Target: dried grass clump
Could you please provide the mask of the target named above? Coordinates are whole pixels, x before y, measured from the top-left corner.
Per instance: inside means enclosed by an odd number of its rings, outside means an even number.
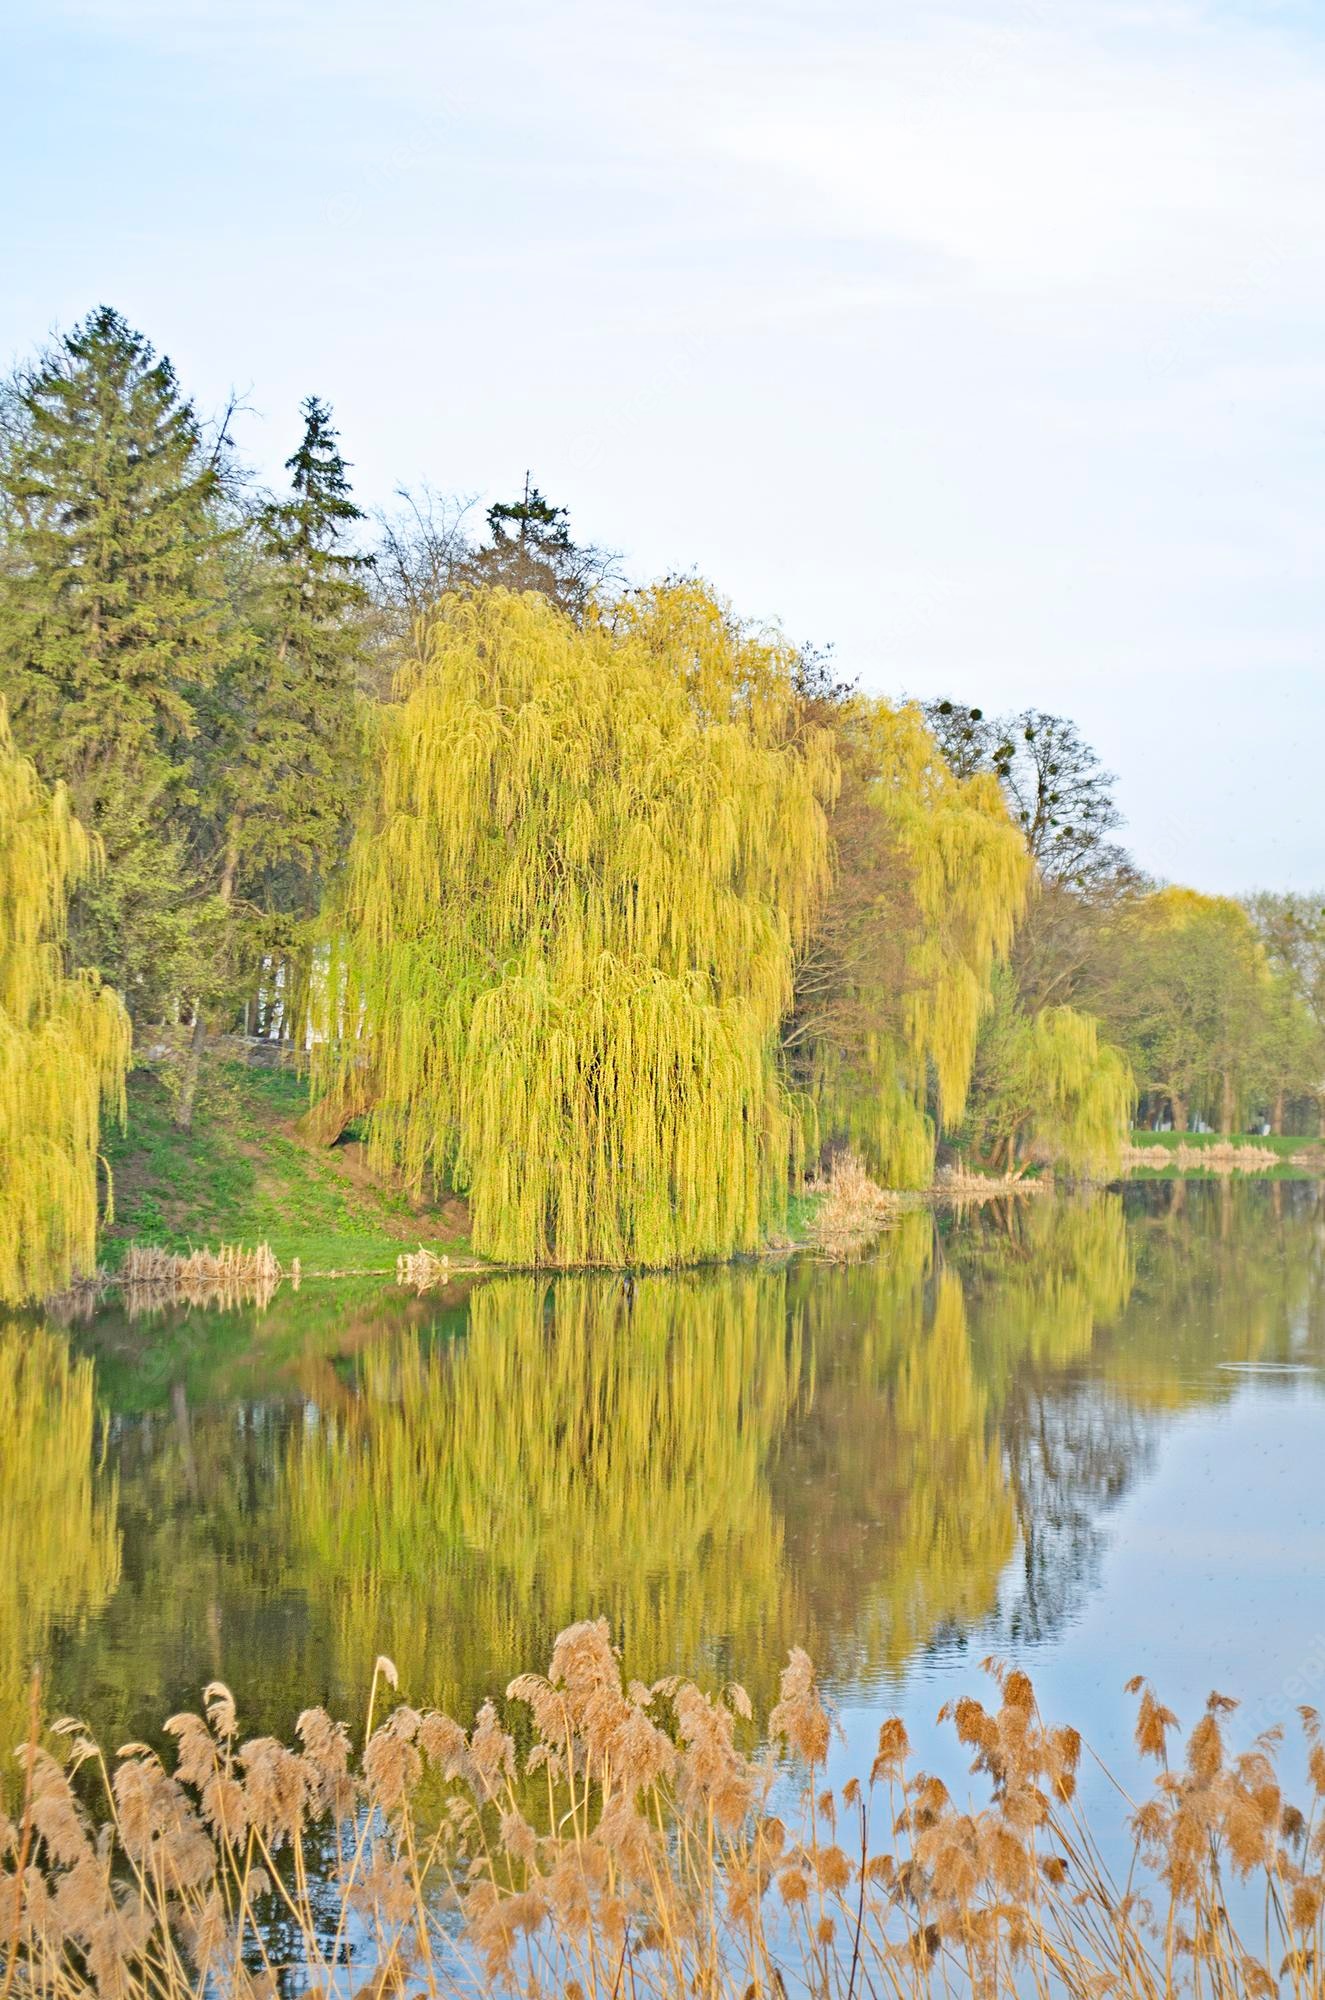
[[[413,1290],[420,1296],[447,1280],[451,1274],[449,1258],[445,1255],[439,1256],[421,1244],[416,1252],[401,1252],[396,1262],[396,1284]]]
[[[168,1304],[204,1305],[227,1309],[251,1304],[263,1310],[271,1301],[285,1273],[268,1243],[264,1242],[252,1249],[224,1244],[214,1251],[206,1247],[181,1256],[150,1245],[130,1244],[119,1273],[119,1284],[131,1315]]]
[[[902,1206],[899,1196],[876,1185],[860,1156],[849,1148],[837,1153],[823,1182],[809,1184],[807,1192],[823,1196],[811,1227],[811,1242],[819,1252],[830,1259],[845,1260],[859,1255],[886,1229],[893,1225]]]
[[[1014,1172],[1003,1175],[988,1175],[959,1164],[942,1167],[935,1177],[934,1193],[956,1200],[980,1200],[1014,1194],[1033,1194],[1052,1191],[1054,1184],[1051,1175],[1028,1179],[1023,1173]]]
[[[1225,1140],[1208,1147],[1189,1146],[1180,1142],[1175,1148],[1126,1146],[1121,1155],[1123,1168],[1139,1167],[1161,1169],[1172,1166],[1182,1171],[1205,1170],[1218,1174],[1230,1174],[1236,1172],[1259,1173],[1286,1163],[1270,1148],[1253,1144],[1235,1145]]]
[[[486,1702],[468,1731],[447,1716],[400,1705],[374,1726],[379,1686],[397,1682],[390,1660],[376,1663],[362,1753],[320,1708],[300,1715],[295,1746],[241,1737],[231,1693],[217,1682],[204,1691],[203,1713],[173,1716],[174,1772],[141,1743],[107,1760],[76,1721],[55,1724],[61,1757],[28,1740],[21,1817],[0,1824],[0,1994],[7,2000],[204,2000],[204,1995],[339,1994],[503,1994],[597,2000],[814,1994],[828,2000],[915,1996],[1207,1996],[1212,2000],[1321,1995],[1325,1755],[1314,1713],[1304,1711],[1312,1801],[1305,1813],[1282,1797],[1273,1731],[1239,1756],[1225,1749],[1227,1700],[1213,1695],[1179,1757],[1168,1754],[1175,1719],[1140,1682],[1137,1746],[1156,1767],[1149,1795],[1129,1807],[1130,1851],[1115,1874],[1078,1805],[1079,1734],[1044,1722],[1025,1674],[995,1668],[992,1704],[966,1697],[943,1712],[972,1758],[982,1800],[964,1804],[914,1764],[901,1718],[884,1721],[868,1782],[823,1787],[832,1728],[806,1655],[792,1652],[761,1754],[746,1753],[750,1701],[736,1684],[714,1695],[681,1678],[625,1684],[604,1622],[563,1631],[546,1675],[521,1675],[506,1692],[518,1721]],[[789,1762],[806,1780],[797,1805],[785,1779]]]

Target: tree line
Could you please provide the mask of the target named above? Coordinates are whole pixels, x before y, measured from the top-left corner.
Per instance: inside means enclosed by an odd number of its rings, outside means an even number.
[[[1325,918],[1319,898],[1261,895],[1244,904],[1150,884],[1120,847],[1112,781],[1069,720],[1036,711],[997,719],[953,701],[887,703],[837,678],[829,658],[747,626],[694,578],[629,590],[612,552],[576,542],[566,513],[531,485],[484,516],[426,490],[371,523],[357,504],[330,407],[315,395],[303,403],[281,492],[264,492],[241,468],[226,419],[209,427],[145,337],[104,306],[15,374],[0,398],[0,698],[7,712],[0,888],[28,926],[12,925],[0,1015],[13,1070],[64,1007],[53,967],[85,993],[120,995],[140,1050],[166,1025],[186,1041],[169,1074],[187,1127],[209,1034],[234,1029],[315,1041],[325,1136],[362,1115],[379,1159],[415,1181],[478,1187],[489,1248],[603,1260],[652,1243],[656,1261],[749,1243],[768,1224],[800,1159],[852,1142],[890,1182],[925,1179],[938,1144],[1010,1167],[1042,1155],[1086,1171],[1115,1155],[1134,1097],[1149,1120],[1308,1129],[1325,1099]],[[567,1167],[558,1187],[515,1189],[499,1135],[539,1102],[543,1156]],[[37,869],[64,886],[58,911],[18,833],[21,795],[31,821],[68,815],[88,854]],[[0,1184],[14,1184],[34,1118],[15,1093],[0,1123]],[[94,1062],[83,1110],[113,1086]],[[688,1205],[698,1236],[660,1219]],[[612,1073],[626,1045],[638,1071]]]

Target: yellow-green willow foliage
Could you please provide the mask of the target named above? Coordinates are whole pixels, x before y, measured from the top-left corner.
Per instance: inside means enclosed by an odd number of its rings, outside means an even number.
[[[891,830],[901,864],[906,908],[897,914],[906,934],[901,975],[895,990],[874,991],[868,965],[853,972],[869,1028],[849,1054],[827,1042],[816,1051],[816,1091],[824,1133],[844,1136],[863,1149],[874,1174],[888,1186],[922,1186],[932,1177],[936,1134],[962,1120],[980,1025],[989,1002],[993,971],[1007,956],[1027,893],[1031,865],[1023,837],[1010,818],[997,779],[987,772],[960,781],[946,765],[916,706],[861,700],[845,722],[850,754],[863,763],[869,796]]]
[[[27,1734],[27,1686],[33,1663],[43,1661],[54,1628],[76,1626],[105,1605],[119,1579],[116,1486],[96,1474],[94,1460],[96,1411],[92,1363],[72,1360],[66,1340],[43,1328],[0,1325],[0,1743],[12,1748]],[[6,1755],[0,1769],[7,1781],[11,1759]]]
[[[1138,1276],[1132,1309],[1104,1348],[1104,1369],[1138,1405],[1172,1410],[1235,1394],[1240,1382],[1235,1366],[1213,1369],[1211,1361],[1301,1365],[1325,1334],[1325,1192],[1319,1183],[1284,1183],[1226,1178],[1216,1182],[1179,1180],[1147,1191],[1151,1201],[1134,1222]]]
[[[1066,1368],[1090,1354],[1098,1333],[1119,1321],[1130,1303],[1135,1282],[1135,1259],[1121,1196],[1109,1191],[1086,1191],[1061,1199],[1008,1200],[1005,1214],[973,1214],[954,1240],[952,1255],[961,1272],[977,1337],[979,1371],[1000,1397],[1017,1370],[1029,1362],[1037,1369]]]
[[[1102,1038],[1096,1018],[1068,1006],[1048,1007],[1034,1015],[1024,1010],[1010,971],[1002,967],[994,975],[992,1004],[981,1029],[968,1116],[958,1142],[960,1149],[1011,1171],[1019,1161],[1048,1160],[1074,1174],[1105,1178],[1117,1173],[1136,1098],[1131,1066],[1123,1051]]]
[[[1031,1126],[1035,1150],[1070,1171],[1106,1176],[1117,1173],[1137,1098],[1131,1066],[1124,1052],[1101,1038],[1095,1017],[1068,1006],[1049,1007],[1033,1017],[1028,1026]]]
[[[798,1129],[776,1060],[777,1027],[791,1000],[793,953],[812,920],[828,878],[827,807],[836,766],[828,734],[800,724],[789,652],[778,643],[752,638],[697,584],[648,592],[615,618],[573,623],[542,598],[497,590],[440,602],[381,722],[379,789],[355,842],[327,987],[329,1015],[316,1066],[334,1107],[367,1109],[369,1156],[417,1188],[439,1176],[470,1192],[475,1249],[507,1262],[659,1265],[755,1248],[782,1215]]]
[[[951,1268],[934,1269],[933,1220],[926,1212],[904,1217],[872,1261],[846,1269],[814,1274],[804,1291],[805,1339],[813,1370],[813,1397],[795,1441],[774,1466],[774,1491],[783,1515],[789,1561],[804,1601],[803,1626],[834,1671],[897,1674],[942,1628],[972,1624],[993,1610],[1001,1576],[1017,1542],[1015,1510],[996,1424],[998,1410],[976,1371],[960,1278]]]
[[[95,1257],[99,1123],[103,1106],[123,1111],[123,1082],[130,1051],[130,1026],[118,997],[89,974],[65,975],[62,953],[68,894],[96,863],[93,843],[71,812],[64,788],[46,789],[32,764],[15,750],[4,707],[0,702],[0,1299],[16,1300],[57,1290]]]
[[[285,1477],[288,1513],[304,1550],[303,1575],[326,1577],[349,1685],[355,1684],[381,1649],[392,1655],[412,1692],[449,1701],[474,1699],[495,1666],[513,1671],[540,1630],[559,1629],[580,1613],[606,1614],[627,1644],[632,1671],[651,1675],[677,1656],[697,1659],[724,1634],[753,1640],[776,1622],[779,1641],[796,1628],[791,1607],[778,1614],[785,1584],[781,1537],[767,1489],[766,1461],[797,1393],[801,1361],[795,1321],[788,1319],[784,1272],[738,1269],[692,1277],[495,1279],[472,1294],[467,1338],[429,1345],[412,1335],[392,1337],[363,1354],[354,1397],[294,1439]]]

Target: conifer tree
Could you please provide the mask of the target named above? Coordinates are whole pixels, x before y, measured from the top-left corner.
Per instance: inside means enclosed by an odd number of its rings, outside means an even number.
[[[480,587],[502,587],[518,592],[532,591],[550,598],[559,608],[575,617],[582,616],[593,593],[611,580],[617,560],[613,552],[575,542],[571,535],[568,510],[547,500],[526,472],[522,497],[512,502],[497,502],[487,510],[488,544],[471,555],[464,566],[462,579]]]
[[[66,783],[75,812],[104,847],[107,869],[80,890],[70,921],[74,955],[122,988],[135,1015],[151,1015],[173,994],[191,990],[197,891],[187,843],[195,798],[193,757],[200,697],[216,678],[232,644],[225,578],[222,468],[166,361],[112,309],[100,307],[14,383],[0,470],[4,546],[0,558],[0,693],[8,698],[12,722],[45,781]]]
[[[329,406],[313,395],[300,406],[305,428],[286,466],[292,478],[288,497],[268,501],[256,512],[234,592],[242,614],[242,647],[207,699],[202,843],[217,905],[215,947],[176,1104],[176,1123],[187,1128],[191,1120],[207,1020],[233,1009],[259,963],[279,971],[287,1003],[299,981],[303,933],[345,852],[357,789],[356,677],[361,640],[356,617],[366,602],[364,557],[344,547],[345,536],[363,516],[355,503]]]

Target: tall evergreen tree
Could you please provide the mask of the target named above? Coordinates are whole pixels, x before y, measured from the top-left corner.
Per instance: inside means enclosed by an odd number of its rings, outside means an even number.
[[[345,850],[356,799],[356,667],[361,638],[356,615],[365,604],[364,558],[342,546],[347,533],[360,518],[328,405],[310,396],[301,407],[304,435],[287,463],[292,490],[258,509],[233,581],[244,644],[206,699],[206,750],[200,836],[218,931],[176,1107],[177,1123],[189,1126],[207,1022],[233,1013],[262,961],[282,966],[287,1000],[304,922],[317,911],[327,880]]]
[[[573,541],[567,509],[548,502],[526,472],[523,494],[516,501],[495,503],[486,511],[490,542],[470,556],[463,580],[482,586],[499,586],[518,592],[534,592],[546,597],[575,618],[581,616],[592,593],[612,580],[616,563],[615,553]]]
[[[309,912],[316,904],[324,876],[339,854],[353,805],[356,663],[361,641],[354,617],[366,602],[364,557],[344,547],[345,534],[364,516],[354,502],[329,407],[314,395],[301,405],[305,431],[286,467],[291,475],[290,495],[262,506],[255,520],[254,559],[246,582],[251,628],[244,656],[224,679],[213,705],[215,752],[211,799],[219,806],[218,891],[226,905],[241,893],[265,908]]]
[[[0,465],[3,547],[0,556],[0,693],[7,698],[16,737],[47,781],[64,780],[76,813],[105,847],[106,871],[79,891],[69,920],[72,955],[121,988],[134,1014],[148,1017],[172,994],[188,992],[196,960],[196,887],[189,847],[199,700],[223,667],[233,643],[223,559],[227,536],[221,468],[170,366],[118,313],[101,306],[13,383]]]

